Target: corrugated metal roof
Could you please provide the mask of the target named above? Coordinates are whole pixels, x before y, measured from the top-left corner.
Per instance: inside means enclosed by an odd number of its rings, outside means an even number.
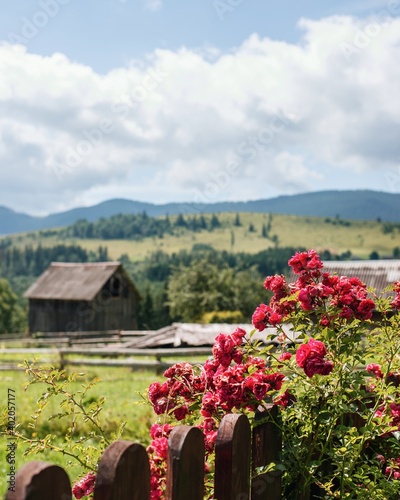
[[[97,294],[108,280],[121,265],[121,262],[77,263],[63,263],[53,262],[50,266],[25,293],[24,296],[31,299],[37,299],[90,301],[94,299]]]
[[[356,276],[369,287],[374,288],[378,295],[386,288],[395,281],[400,280],[400,260],[358,260],[356,261],[323,261],[324,267],[322,271],[331,274],[336,274],[349,277]],[[297,276],[291,271],[289,278],[289,282],[296,282]]]
[[[249,334],[255,327],[250,324],[222,324],[172,323],[172,324],[154,332],[151,332],[130,342],[122,344],[122,347],[147,348],[161,347],[170,345],[176,347],[189,345],[195,347],[213,345],[217,336],[221,333],[230,334],[237,328],[242,328]],[[261,341],[270,340],[270,335],[276,335],[277,329],[272,327],[266,329],[262,332],[255,332],[252,339]],[[294,334],[291,330],[292,325],[281,325],[289,338],[293,338]]]

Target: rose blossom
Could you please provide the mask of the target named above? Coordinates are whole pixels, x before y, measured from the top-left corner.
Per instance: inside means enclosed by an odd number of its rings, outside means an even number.
[[[307,376],[311,378],[314,374],[326,375],[330,374],[334,367],[333,362],[326,359],[326,358],[314,357],[307,360],[304,367],[304,371]]]
[[[264,304],[260,304],[256,309],[253,314],[252,319],[252,323],[256,329],[257,329],[261,332],[266,328],[268,324],[275,326],[280,323],[282,319],[282,315],[276,311],[270,306]]]
[[[368,364],[366,367],[366,371],[373,374],[374,375],[378,378],[383,378],[383,374],[380,365],[376,364]]]
[[[323,267],[323,265],[318,254],[317,254],[315,250],[308,250],[310,251],[298,253],[298,252],[290,259],[288,263],[292,268],[295,274],[299,274],[303,272],[303,271],[308,272],[313,271],[311,272],[317,271]]]
[[[288,352],[283,352],[278,358],[279,361],[286,361],[291,359],[292,358],[292,354]]]
[[[77,483],[73,486],[72,492],[76,499],[80,499],[84,496],[91,495],[93,493],[96,479],[96,474],[90,472]]]
[[[326,348],[323,342],[310,338],[307,344],[302,344],[296,352],[296,361],[299,367],[304,369],[305,374],[311,378],[314,374],[327,375],[333,370],[334,364],[325,358],[326,352]]]

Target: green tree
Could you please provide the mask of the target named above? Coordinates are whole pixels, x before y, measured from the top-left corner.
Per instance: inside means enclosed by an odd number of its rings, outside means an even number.
[[[208,259],[204,258],[193,262],[189,266],[179,265],[174,268],[168,282],[167,295],[168,304],[172,315],[186,322],[199,322],[205,313],[220,311],[241,311],[244,321],[249,322],[254,308],[254,303],[259,303],[265,298],[265,294],[259,294],[261,277],[253,268],[238,272],[224,264],[210,263]]]
[[[17,304],[17,295],[13,292],[9,283],[6,279],[0,279],[0,333],[8,333],[20,331],[25,326],[26,322],[22,308]]]
[[[372,260],[379,260],[380,258],[379,253],[375,250],[371,252],[369,257],[371,261]]]
[[[262,237],[264,238],[268,238],[268,233],[266,225],[263,222],[262,229]]]
[[[216,228],[221,227],[221,223],[217,216],[214,214],[213,214],[210,221],[210,229],[212,230]]]

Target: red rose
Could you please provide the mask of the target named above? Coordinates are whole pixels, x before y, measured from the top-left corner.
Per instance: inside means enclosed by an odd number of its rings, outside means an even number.
[[[311,350],[308,344],[303,344],[297,349],[296,354],[296,361],[299,367],[303,368],[305,363],[309,357],[311,352]]]
[[[304,371],[306,375],[310,378],[315,374],[326,375],[330,374],[334,367],[333,362],[328,360],[324,358],[317,357],[313,357],[306,360],[304,367]]]
[[[308,344],[313,354],[318,355],[316,356],[324,357],[326,354],[326,348],[323,342],[310,338],[308,342]]]
[[[278,358],[279,361],[283,361],[290,360],[292,358],[292,354],[288,352],[285,352],[281,354]]]

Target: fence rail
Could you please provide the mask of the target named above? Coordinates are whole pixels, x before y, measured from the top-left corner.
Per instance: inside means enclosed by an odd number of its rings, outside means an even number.
[[[32,336],[22,333],[6,334],[2,334],[0,338],[0,343],[6,345],[11,345],[16,344],[26,346],[38,347],[43,346],[67,346],[93,344],[103,344],[122,343],[132,341],[132,339],[143,337],[154,332],[152,331],[129,331],[111,330],[107,331],[51,332],[37,333]]]
[[[85,349],[81,348],[8,348],[1,351],[1,355],[19,355],[39,356],[42,358],[39,362],[52,362],[62,369],[68,366],[95,366],[128,367],[132,369],[153,369],[160,373],[177,362],[175,358],[199,356],[207,356],[211,355],[212,351],[211,347],[201,348],[175,348],[141,349],[125,348],[113,349],[109,347],[96,348],[90,347]],[[15,360],[4,358],[0,360],[0,369],[18,369]],[[139,359],[146,357],[155,359]],[[82,356],[77,359],[76,356]],[[168,361],[164,360],[168,357]]]
[[[253,456],[253,466],[267,466],[280,452],[280,440],[275,438],[270,440],[277,431],[270,422],[262,423],[251,432],[249,421],[245,415],[231,414],[223,418],[217,435],[214,488],[216,500],[281,500],[280,476],[271,473],[258,476],[251,480],[251,460]],[[148,456],[144,447],[139,444],[121,440],[113,443],[105,450],[99,463],[94,492],[94,500],[150,500],[150,470]],[[202,500],[204,496],[204,441],[202,432],[197,428],[179,425],[172,432],[169,439],[166,493],[165,500]],[[71,500],[72,495],[71,485],[67,474],[61,467],[43,462],[34,461],[27,464],[17,473],[15,491],[7,491],[6,500]],[[266,413],[274,412],[276,408],[271,407],[263,411],[263,421]]]

